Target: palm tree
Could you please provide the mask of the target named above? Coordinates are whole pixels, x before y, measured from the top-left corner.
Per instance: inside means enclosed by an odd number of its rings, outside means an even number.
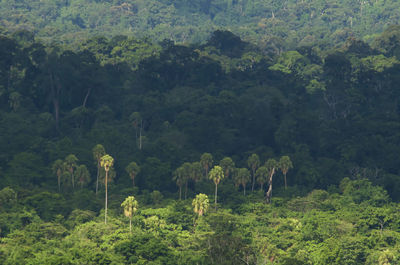
[[[128,216],[130,221],[130,225],[129,227],[131,233],[132,221],[132,217],[134,213],[138,210],[138,203],[134,196],[128,196],[121,205],[121,208],[122,206],[124,210],[124,214],[127,218]]]
[[[268,172],[269,180],[268,179],[269,186],[268,190],[266,194],[266,199],[267,203],[270,203],[272,195],[272,186],[273,176],[275,173],[276,169],[278,166],[278,162],[274,159],[268,159],[266,163],[265,162],[265,167],[266,167]]]
[[[223,178],[224,178],[224,174],[222,168],[219,166],[214,166],[214,168],[210,171],[209,175],[209,179],[213,180],[215,184],[215,209],[217,206],[217,199],[218,185]]]
[[[213,161],[212,155],[209,153],[204,153],[201,157],[200,162],[204,170],[206,178],[208,175],[208,173],[211,167],[212,167]]]
[[[65,164],[66,168],[69,172],[71,177],[72,183],[72,187],[74,190],[74,181],[75,183],[74,176],[74,172],[77,166],[77,163],[78,159],[75,155],[71,154],[65,158]]]
[[[220,165],[222,168],[226,178],[228,178],[232,173],[235,167],[235,163],[233,161],[230,157],[225,157],[220,161]]]
[[[102,156],[100,160],[100,164],[104,169],[106,174],[105,175],[105,224],[107,223],[107,219],[108,197],[107,182],[108,184],[108,174],[114,163],[114,159],[109,155],[105,154],[107,155]]]
[[[289,169],[293,168],[293,165],[289,157],[290,156],[282,156],[279,161],[279,166],[284,176],[285,189],[287,189],[287,180],[286,176]]]
[[[184,168],[180,167],[175,170],[173,179],[176,183],[179,188],[179,200],[181,200],[182,191],[182,187],[184,184],[184,174],[183,169]]]
[[[97,170],[96,187],[96,196],[98,192],[99,177],[100,175],[100,170],[101,166],[100,163],[101,157],[105,155],[105,151],[104,147],[100,144],[97,144],[92,150],[93,156],[97,163]]]
[[[130,115],[129,119],[132,123],[133,127],[134,126],[136,134],[136,141],[140,150],[142,149],[142,137],[143,121],[139,112],[134,112]],[[138,139],[138,129],[139,131],[139,142]]]
[[[258,155],[256,154],[252,154],[248,159],[248,165],[251,170],[252,170],[252,191],[254,191],[255,181],[256,170],[257,170],[260,164],[260,160]]]
[[[128,165],[125,169],[126,171],[129,175],[132,180],[133,188],[135,185],[135,178],[138,173],[139,175],[140,169],[140,167],[135,163],[137,162],[132,162],[128,164]]]
[[[192,168],[191,163],[188,162],[184,162],[181,167],[182,169],[183,179],[185,187],[185,191],[184,195],[185,201],[187,197],[188,183],[191,177],[191,172]]]
[[[245,196],[246,194],[246,186],[247,184],[250,180],[250,171],[246,168],[239,168],[236,175],[236,181],[242,185],[244,193]]]
[[[201,162],[193,162],[191,165],[191,173],[190,178],[196,183],[201,180],[202,176],[202,167],[200,163]]]
[[[194,200],[193,198],[192,205],[194,207],[194,211],[199,217],[206,213],[209,207],[209,200],[207,195],[201,193],[197,195],[196,196]]]
[[[82,189],[84,185],[85,184],[89,182],[90,182],[90,174],[86,166],[85,165],[81,165],[77,167],[76,172],[76,176],[78,181],[78,185],[79,183]]]
[[[266,167],[264,166],[262,166],[258,168],[256,172],[257,181],[260,185],[260,190],[263,190],[265,182],[269,181],[268,180],[268,171]]]
[[[58,181],[58,190],[60,193],[61,180],[62,174],[63,176],[64,166],[64,162],[60,159],[59,159],[55,161],[52,166],[52,171],[57,175]]]

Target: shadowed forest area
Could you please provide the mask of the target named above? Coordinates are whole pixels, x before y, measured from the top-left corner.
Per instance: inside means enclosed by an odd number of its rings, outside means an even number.
[[[0,40],[0,264],[392,264],[400,262],[400,165],[400,90],[400,26],[393,25],[362,40],[351,34],[341,41],[326,45],[321,42],[288,44],[276,50],[273,45],[263,46],[231,31],[210,27],[207,37],[191,44],[178,44],[169,36],[160,35],[158,40],[127,34],[97,35],[68,42],[48,41],[38,30],[3,31]],[[29,8],[25,1],[0,1],[0,7],[15,4],[14,12]],[[125,4],[131,1],[92,1],[94,5]],[[79,1],[53,1],[54,4],[70,7]],[[30,1],[42,7],[52,4],[47,1]],[[229,4],[239,9],[239,0]],[[296,1],[296,7],[310,1]],[[283,14],[273,11],[276,20]]]

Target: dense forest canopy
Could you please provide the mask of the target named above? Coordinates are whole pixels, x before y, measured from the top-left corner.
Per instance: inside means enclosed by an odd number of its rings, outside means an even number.
[[[7,31],[22,29],[29,30],[48,42],[78,42],[85,39],[87,35],[105,35],[110,37],[122,34],[130,36],[142,37],[147,36],[154,40],[171,39],[180,43],[200,43],[206,41],[210,33],[218,29],[228,29],[246,40],[256,43],[261,47],[278,51],[295,48],[299,45],[307,45],[321,42],[322,45],[341,44],[349,37],[353,36],[370,40],[380,33],[389,25],[398,24],[400,3],[392,0],[332,0],[328,1],[312,0],[200,0],[196,1],[176,0],[77,0],[1,0],[0,4],[0,24]]]
[[[400,26],[395,25],[397,2],[391,1],[266,1],[262,3],[249,1],[196,1],[1,1],[0,72],[0,264],[327,264],[397,264],[400,260],[399,206],[400,194],[400,92]],[[215,29],[228,24],[231,30]]]

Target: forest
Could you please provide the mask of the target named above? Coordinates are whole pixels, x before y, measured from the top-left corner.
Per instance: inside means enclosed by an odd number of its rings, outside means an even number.
[[[141,38],[146,37],[159,41],[170,39],[179,43],[203,43],[207,41],[211,33],[217,30],[226,29],[245,40],[258,45],[267,51],[279,53],[283,50],[291,50],[301,46],[318,44],[324,46],[341,45],[351,36],[370,42],[388,26],[399,22],[400,16],[399,12],[400,4],[397,0],[284,0],[198,0],[194,1],[182,0],[18,0],[0,0],[0,25],[6,33],[18,30],[27,30],[49,43],[79,43],[89,36],[99,35],[109,37],[120,35],[132,36]]]
[[[317,41],[275,49],[275,45],[262,46],[231,30],[210,28],[208,35],[199,41],[186,42],[163,35],[156,39],[115,30],[103,35],[95,34],[80,39],[75,31],[63,31],[54,26],[54,41],[48,41],[37,26],[43,16],[32,13],[35,19],[26,21],[4,20],[0,40],[0,264],[300,264],[398,264],[400,260],[400,129],[400,52],[400,25],[387,26],[383,32],[367,36],[361,30],[332,45],[323,45]],[[0,13],[7,6],[14,19],[26,9],[44,13],[42,8],[56,5],[79,8],[78,1],[0,1]],[[94,5],[124,5],[132,1],[100,1],[88,1]],[[174,1],[173,6],[189,12],[191,7],[185,1]],[[309,1],[284,1],[289,9]],[[378,5],[385,1],[363,1],[366,13],[369,5]],[[208,16],[217,3],[209,0]],[[251,1],[230,1],[234,7]],[[273,16],[284,16],[278,7]],[[60,41],[68,36],[75,41]],[[59,17],[53,13],[55,24]]]

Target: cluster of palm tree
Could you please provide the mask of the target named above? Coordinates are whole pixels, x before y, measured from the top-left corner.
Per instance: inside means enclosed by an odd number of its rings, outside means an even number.
[[[84,185],[90,182],[90,173],[85,165],[78,165],[78,159],[74,154],[70,154],[63,160],[59,159],[54,162],[52,166],[52,171],[56,174],[58,181],[58,187],[59,193],[61,190],[61,184],[63,184],[67,187],[72,187],[72,189],[75,189],[75,184],[78,184],[82,189]]]
[[[217,203],[218,186],[223,179],[231,177],[237,187],[242,187],[244,196],[246,193],[246,188],[249,183],[251,184],[251,191],[254,191],[257,182],[259,184],[260,190],[264,190],[266,182],[268,185],[268,189],[266,193],[266,201],[270,202],[272,194],[272,187],[273,177],[278,170],[280,170],[284,177],[285,189],[287,189],[287,173],[293,166],[289,156],[282,156],[278,161],[274,159],[269,159],[261,166],[260,160],[258,154],[253,154],[247,159],[248,168],[236,168],[233,160],[228,157],[223,158],[218,165],[213,166],[213,160],[212,155],[208,153],[204,153],[201,157],[199,162],[195,162],[191,163],[187,162],[183,163],[180,167],[175,170],[173,179],[179,188],[179,199],[182,200],[182,189],[185,188],[184,194],[184,198],[187,199],[187,193],[188,183],[192,181],[196,183],[204,178],[212,180],[215,185],[215,207]]]
[[[58,179],[58,188],[61,192],[61,183],[67,184],[65,186],[71,186],[74,190],[76,182],[81,188],[90,182],[90,173],[86,166],[77,164],[78,158],[74,155],[70,153],[64,160],[58,159],[53,163],[52,168]],[[108,195],[108,184],[116,177],[116,173],[113,167],[114,163],[114,159],[110,155],[106,154],[105,148],[100,144],[98,144],[92,149],[93,157],[97,165],[96,190],[96,196],[99,188],[99,183],[104,184],[105,190],[105,224],[107,221]],[[140,168],[136,162],[130,162],[125,168],[127,172],[132,180],[133,186],[135,185],[135,178],[140,171]]]

